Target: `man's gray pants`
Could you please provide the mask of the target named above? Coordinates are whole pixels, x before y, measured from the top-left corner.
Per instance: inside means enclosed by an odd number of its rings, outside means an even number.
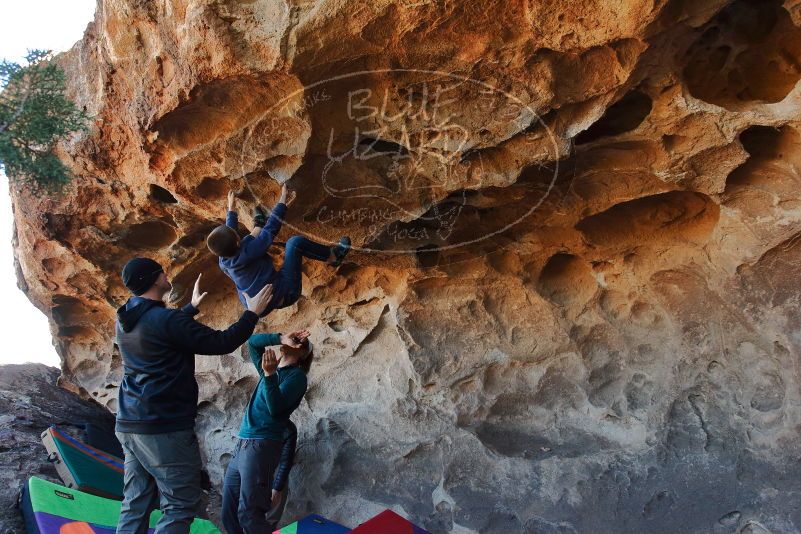
[[[191,524],[197,514],[201,496],[200,480],[201,462],[198,443],[193,429],[159,434],[116,433],[125,453],[124,468],[124,496],[116,534],[146,534],[151,511],[159,507],[163,514],[156,526],[156,534],[189,534]]]

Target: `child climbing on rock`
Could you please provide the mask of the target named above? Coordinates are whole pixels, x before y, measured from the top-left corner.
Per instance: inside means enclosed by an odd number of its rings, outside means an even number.
[[[238,217],[234,208],[235,192],[229,192],[226,224],[216,227],[207,238],[207,247],[218,257],[221,270],[234,281],[240,300],[245,303],[243,294],[254,295],[267,284],[273,284],[273,300],[260,317],[264,317],[272,310],[290,306],[300,298],[302,286],[301,270],[303,257],[326,262],[335,267],[340,265],[350,249],[351,241],[349,237],[342,237],[337,245],[329,247],[300,236],[292,236],[286,242],[284,263],[280,270],[276,270],[267,252],[280,228],[287,209],[287,187],[283,185],[279,200],[268,219],[263,209],[259,206],[255,207],[253,231],[241,240],[237,231]]]

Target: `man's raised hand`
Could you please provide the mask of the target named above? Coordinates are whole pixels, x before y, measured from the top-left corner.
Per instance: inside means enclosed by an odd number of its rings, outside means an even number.
[[[191,304],[194,308],[199,309],[199,307],[204,298],[208,295],[208,292],[200,293],[200,281],[203,273],[200,273],[197,278],[195,283],[191,300]]]
[[[262,361],[261,363],[262,369],[265,375],[269,376],[275,373],[278,366],[278,359],[276,353],[271,349],[266,349],[262,357]]]
[[[273,296],[273,286],[268,283],[261,291],[251,298],[248,294],[243,293],[246,302],[246,306],[248,310],[260,315],[265,311]]]

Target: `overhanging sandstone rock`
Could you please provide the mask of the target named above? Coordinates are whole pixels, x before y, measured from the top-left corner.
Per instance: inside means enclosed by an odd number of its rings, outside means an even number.
[[[242,189],[241,210],[274,200],[283,181],[299,192],[282,236],[300,232],[327,241],[349,233],[358,248],[337,274],[315,263],[305,269],[303,299],[261,323],[266,331],[308,327],[321,352],[306,400],[295,416],[301,431],[299,465],[292,478],[291,514],[313,510],[354,524],[388,505],[397,507],[434,532],[732,532],[761,525],[773,532],[796,532],[801,520],[793,495],[799,488],[799,298],[799,143],[801,10],[794,0],[636,1],[350,2],[200,1],[143,2],[104,0],[81,42],[61,57],[73,98],[95,117],[91,131],[59,147],[77,179],[63,198],[42,199],[14,190],[20,282],[33,302],[49,316],[62,358],[64,382],[114,410],[121,363],[112,341],[114,310],[127,296],[117,274],[129,256],[146,253],[169,267],[176,304],[185,301],[198,272],[211,292],[202,320],[220,327],[238,315],[241,304],[204,246],[204,235],[220,221],[228,188]],[[197,360],[201,397],[199,431],[210,473],[219,483],[255,373],[242,353]]]

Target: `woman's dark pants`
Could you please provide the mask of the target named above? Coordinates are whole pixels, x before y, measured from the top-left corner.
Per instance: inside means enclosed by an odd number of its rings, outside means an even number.
[[[260,439],[238,439],[234,455],[227,468],[224,480],[222,500],[222,522],[228,534],[263,534],[273,532],[277,518],[271,518],[271,500],[274,475],[280,459],[282,442],[278,440]]]

